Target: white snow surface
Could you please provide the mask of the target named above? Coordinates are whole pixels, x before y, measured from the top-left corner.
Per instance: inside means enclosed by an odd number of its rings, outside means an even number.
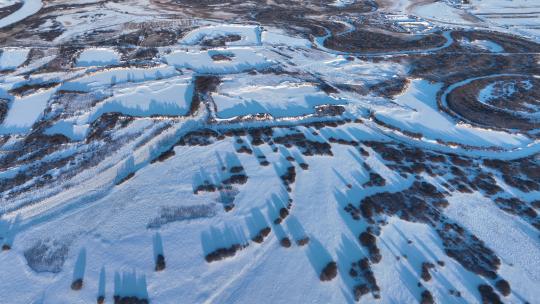
[[[180,74],[177,70],[170,66],[167,65],[149,68],[121,68],[107,69],[91,73],[67,82],[62,85],[62,89],[66,90],[81,91],[90,91],[91,89],[95,89],[112,86],[123,83],[130,82],[141,82],[151,80],[171,77]]]
[[[533,39],[540,42],[540,14],[538,2],[533,0],[493,0],[489,1],[481,0],[470,0],[470,10],[474,15],[493,26],[499,26],[507,31]]]
[[[191,78],[177,78],[160,81],[156,81],[144,83],[140,85],[115,88],[111,97],[99,104],[94,110],[89,113],[86,123],[91,122],[103,114],[109,112],[118,112],[133,116],[169,115],[170,116],[185,115],[189,108],[193,93],[193,88],[190,82]]]
[[[260,113],[269,114],[275,117],[299,116],[314,113],[314,106],[329,104],[343,104],[346,102],[330,96],[323,92],[314,85],[307,83],[292,83],[287,81],[264,84],[247,84],[237,80],[230,79],[220,86],[218,93],[212,95],[218,110],[217,115],[222,118],[230,118],[234,117]]]
[[[235,35],[236,36],[240,36],[240,39],[235,41],[230,41],[225,44],[230,45],[256,45],[260,44],[260,33],[261,29],[260,26],[252,25],[212,25],[214,26],[201,27],[189,32],[180,40],[180,44],[193,45],[200,43],[204,40]]]
[[[397,142],[417,147],[481,157],[513,158],[538,152],[540,143],[522,134],[491,130],[460,124],[437,108],[436,97],[443,84],[413,78],[404,92],[391,99],[364,93],[361,89],[400,77],[409,78],[409,66],[397,60],[363,59],[313,47],[311,41],[277,28],[205,21],[207,25],[192,30],[173,46],[159,47],[157,58],[138,67],[109,67],[120,63],[120,54],[111,48],[86,48],[81,52],[72,71],[35,74],[30,73],[55,56],[51,54],[0,77],[0,98],[7,100],[8,112],[0,127],[2,153],[20,145],[36,123],[54,117],[43,133],[66,135],[71,141],[60,144],[58,150],[35,162],[50,165],[46,173],[5,192],[26,189],[14,199],[0,192],[0,244],[12,244],[12,249],[0,252],[0,293],[11,303],[94,303],[100,294],[111,304],[114,295],[147,297],[154,303],[355,303],[352,290],[357,283],[349,274],[349,265],[368,255],[366,248],[358,242],[358,235],[369,227],[366,220],[353,220],[345,208],[374,193],[400,191],[409,187],[418,176],[436,184],[446,177],[402,174],[366,145],[355,145],[332,144],[332,155],[303,155],[299,145],[251,144],[254,135],[236,135],[198,145],[183,145],[178,141],[185,133],[203,128],[224,130],[254,126],[268,126],[278,136],[300,133],[313,142],[326,143],[330,137],[358,141]],[[379,300],[370,293],[363,296],[360,303],[418,303],[425,286],[438,303],[481,303],[477,287],[488,280],[469,271],[447,255],[434,227],[383,215],[377,242],[384,260],[371,266],[381,290]],[[512,282],[513,293],[502,301],[516,303],[540,298],[540,244],[537,231],[518,217],[502,212],[491,200],[476,192],[469,194],[448,193],[449,205],[443,213],[479,238],[502,259],[498,275]],[[159,19],[144,12],[150,1],[105,2],[89,14],[61,14],[54,19],[66,29],[54,42],[69,42],[97,23],[104,28]],[[424,3],[412,11],[434,22],[464,27],[475,23],[463,15],[464,11],[445,2]],[[354,118],[334,128],[308,125],[319,105],[341,105],[345,110],[344,118]],[[204,180],[217,184],[230,175],[227,169],[241,165],[249,180],[244,184],[235,184],[227,191],[193,193]],[[85,140],[103,114],[114,112],[133,117],[126,126],[104,126],[104,138]],[[197,77],[210,75],[220,80],[195,113],[190,112]],[[30,48],[5,48],[0,58],[0,69],[17,69],[26,59]],[[204,260],[209,252],[238,243],[250,243],[232,257],[211,264]],[[1,168],[0,181],[32,171],[33,161]],[[202,40],[236,34],[242,38],[223,47],[207,49],[199,44]],[[15,96],[9,90],[27,84],[43,84],[49,81],[60,82],[55,87]],[[488,40],[458,42],[484,52],[504,52],[501,46]],[[21,11],[0,20],[0,25],[31,15],[39,0],[27,0]],[[337,261],[338,275],[331,281],[322,283],[318,276],[329,261]],[[519,193],[495,176],[505,193],[528,200],[540,199],[540,192]],[[432,280],[419,287],[422,262],[446,263],[431,270]],[[290,165],[295,167],[296,181],[288,193],[281,177]],[[394,128],[421,134],[421,139],[413,139],[373,121],[370,114]],[[385,179],[385,186],[365,187],[373,171]],[[279,226],[273,222],[291,198],[291,213]],[[237,123],[234,118],[258,114],[272,115],[267,121],[247,120]],[[223,192],[234,195],[234,209],[226,213],[223,207]],[[167,269],[158,272],[154,270],[157,253],[164,253]],[[250,240],[265,227],[273,228],[262,244]],[[74,165],[86,161],[89,154],[104,158],[76,171]],[[65,173],[74,173],[40,188],[34,184]],[[56,94],[59,90],[85,98],[64,101]],[[76,277],[84,278],[83,288],[76,292],[69,287]],[[471,0],[478,12],[489,10],[489,2]],[[337,0],[329,3],[338,7],[348,6],[355,0]],[[527,16],[535,14],[530,0],[515,0],[530,9]],[[391,4],[403,10],[413,1],[397,1]],[[436,140],[470,146],[466,149],[440,144]],[[279,245],[283,237],[292,239],[291,249]],[[493,98],[489,87],[482,92],[483,102]],[[252,149],[252,154],[237,152],[242,144]],[[295,241],[309,236],[309,245],[299,246]],[[499,10],[506,12],[503,0],[493,0]],[[165,151],[170,158],[154,162]],[[56,161],[72,156],[65,166]],[[515,20],[517,30],[529,28]],[[72,4],[90,3],[95,0],[80,0]],[[261,166],[262,155],[271,165]],[[460,290],[459,299],[448,291]],[[164,210],[177,212],[164,218]],[[384,56],[402,55],[399,50]],[[501,150],[487,153],[487,147]],[[300,169],[303,163],[309,164],[309,169]],[[205,210],[194,217],[193,210]],[[9,0],[0,0],[0,7]]]
[[[450,6],[443,1],[439,1],[426,4],[422,4],[417,7],[413,8],[413,13],[419,16],[428,20],[434,20],[446,23],[462,25],[469,25],[474,24],[470,21],[466,20],[463,16],[464,12],[460,10]]]
[[[251,48],[239,47],[232,47],[225,49],[215,49],[208,51],[188,51],[178,50],[164,56],[167,63],[178,68],[187,68],[199,73],[223,74],[228,73],[236,73],[251,69],[263,68],[272,64],[272,61],[268,60],[261,52]],[[225,54],[232,60],[221,60],[217,61],[213,60],[211,55]]]
[[[12,103],[7,115],[0,127],[0,134],[19,133],[23,133],[27,132],[42,114],[46,107],[50,98],[56,92],[57,88],[54,88],[45,90],[29,95],[15,98]]]
[[[471,47],[476,48],[480,50],[488,51],[494,53],[499,53],[504,51],[504,49],[498,44],[492,41],[486,40],[476,40],[470,41],[466,39],[461,39],[460,44]]]
[[[111,49],[101,48],[91,48],[89,49],[85,49],[79,56],[77,60],[77,66],[100,66],[113,65],[118,63],[120,58],[119,54],[115,51]]]
[[[5,70],[9,70],[14,69],[18,67],[26,61],[30,49],[24,48],[3,48],[0,57],[0,71]]]
[[[497,208],[493,202],[477,193],[473,194],[456,194],[449,198],[450,205],[446,211],[450,218],[461,224],[480,238],[500,257],[502,263],[500,275],[510,281],[520,281],[511,287],[514,291],[510,302],[522,302],[519,297],[528,298],[535,297],[535,286],[540,285],[540,244],[538,240],[538,233],[529,225],[525,223],[518,217],[507,214]]]
[[[376,117],[386,123],[405,131],[419,133],[424,136],[426,140],[439,140],[473,146],[479,146],[513,148],[524,146],[532,142],[528,137],[518,134],[512,134],[500,131],[479,128],[457,123],[438,109],[436,102],[436,93],[442,86],[441,84],[431,83],[425,80],[416,79],[411,82],[404,93],[396,97],[395,102],[399,105],[394,107],[385,107],[375,112]]]
[[[266,29],[261,33],[262,39],[262,43],[272,45],[285,45],[289,46],[296,47],[310,48],[312,44],[309,40],[302,38],[297,37],[293,37],[289,35],[282,30],[269,28],[271,29]]]
[[[10,6],[19,2],[21,1],[17,0],[0,0],[0,8],[1,8],[5,7]]]

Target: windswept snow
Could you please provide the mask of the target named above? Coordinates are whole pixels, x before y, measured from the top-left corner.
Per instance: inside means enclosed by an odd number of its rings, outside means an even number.
[[[13,5],[22,1],[18,0],[0,0],[0,8],[1,8]]]
[[[24,0],[25,6],[0,22],[0,128],[0,300],[16,304],[119,302],[156,303],[432,303],[482,303],[482,285],[490,285],[503,303],[534,302],[540,295],[540,243],[538,239],[540,196],[540,143],[537,119],[538,75],[533,73],[539,45],[517,36],[501,35],[491,30],[517,33],[534,28],[537,5],[528,0],[471,0],[469,5],[452,0],[316,1],[139,1],[54,0],[34,15],[30,7],[40,0]],[[445,99],[452,91],[464,97],[461,111]],[[33,16],[12,26],[1,26],[15,17]],[[0,16],[8,13],[1,8],[18,0],[0,0]],[[512,285],[509,294],[500,285],[503,279]],[[467,109],[479,111],[469,120]]]
[[[85,49],[79,56],[77,60],[77,66],[103,66],[117,64],[120,58],[119,54],[115,51],[111,49],[101,48],[92,48],[88,49]]]
[[[46,130],[45,133],[49,135],[60,134],[64,135],[73,140],[81,140],[85,138],[89,129],[89,124],[85,124],[79,125],[73,122],[63,120],[56,123]]]
[[[540,41],[540,14],[538,2],[533,0],[493,0],[489,1],[477,0],[471,0],[467,9],[477,17],[489,24],[499,26],[507,31],[509,31],[535,39],[536,41]]]

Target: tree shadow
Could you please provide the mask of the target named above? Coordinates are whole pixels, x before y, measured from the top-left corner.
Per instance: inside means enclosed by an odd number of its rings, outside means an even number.
[[[327,251],[319,240],[312,236],[309,243],[307,247],[306,253],[312,267],[315,272],[317,277],[319,277],[321,273],[324,268],[328,263],[333,261],[331,254]]]
[[[201,244],[204,254],[206,255],[213,252],[219,248],[227,248],[235,244],[244,245],[248,244],[249,242],[244,232],[240,227],[234,226],[230,226],[226,225],[222,230],[216,227],[211,227],[209,231],[205,231],[201,233]]]
[[[341,236],[341,243],[336,253],[338,258],[338,267],[340,276],[344,284],[347,286],[348,290],[343,289],[341,290],[346,299],[348,303],[355,303],[353,293],[356,285],[363,282],[362,278],[356,277],[356,278],[350,275],[350,269],[351,265],[359,260],[363,257],[366,257],[366,252],[360,247],[358,243],[348,237],[344,233]]]
[[[153,237],[153,248],[154,260],[157,260],[158,256],[161,255],[163,256],[164,254],[163,244],[161,236],[157,231]]]
[[[217,179],[205,170],[204,168],[200,167],[199,172],[198,172],[193,176],[192,180],[192,184],[193,192],[196,193],[200,186],[205,185],[215,185]]]
[[[20,228],[21,218],[18,214],[15,218],[9,221],[3,220],[0,219],[0,240],[3,240],[2,250],[7,250],[13,247],[14,239]]]
[[[148,299],[147,284],[145,275],[138,276],[136,272],[132,271],[133,272],[123,272],[121,275],[119,272],[115,272],[114,287],[114,293],[115,303],[123,303],[123,299],[130,297],[135,297],[140,300],[143,299]]]
[[[304,228],[300,222],[295,216],[292,215],[288,217],[286,224],[287,224],[287,228],[289,232],[295,241],[302,240],[300,239],[304,239],[308,236],[307,235]]]
[[[254,237],[260,233],[261,229],[268,227],[268,224],[266,219],[260,210],[256,208],[252,208],[250,211],[250,215],[249,216],[245,218],[246,224],[250,233],[250,238]]]
[[[80,251],[74,266],[73,277],[73,281],[80,280],[84,279],[86,264],[86,249],[82,248]]]
[[[102,267],[100,271],[98,287],[98,291],[97,295],[98,299],[102,297],[103,298],[105,298],[106,294],[106,272],[105,267]]]

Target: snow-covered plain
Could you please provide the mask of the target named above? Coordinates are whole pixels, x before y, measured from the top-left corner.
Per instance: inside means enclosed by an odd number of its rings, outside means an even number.
[[[419,133],[427,140],[440,140],[445,142],[458,143],[470,146],[482,146],[501,147],[508,148],[525,146],[531,143],[530,138],[518,134],[516,135],[498,131],[478,128],[468,125],[458,123],[437,109],[436,98],[436,94],[441,88],[442,84],[432,84],[424,80],[412,80],[412,82],[404,93],[396,98],[395,102],[400,106],[396,107],[385,108],[380,111],[376,111],[375,116],[384,122],[403,130],[410,132]]]
[[[14,69],[18,67],[26,61],[30,49],[22,48],[5,48],[0,55],[0,70],[9,70]]]
[[[499,0],[487,1],[475,0],[471,0],[469,10],[476,16],[484,21],[507,29],[512,32],[535,39],[540,42],[540,13],[538,10],[538,3],[530,0],[515,0],[511,1]]]
[[[42,114],[49,100],[56,91],[56,87],[52,89],[46,90],[30,95],[14,99],[10,109],[0,128],[0,133],[4,134],[24,132],[27,132]]]
[[[273,64],[265,56],[256,50],[249,48],[239,47],[234,48],[220,49],[209,51],[186,51],[178,50],[164,56],[167,63],[178,68],[187,68],[200,73],[223,74],[239,72],[251,69],[263,68]],[[217,61],[212,58],[212,55],[219,55],[221,54],[227,56],[231,60],[221,60]]]
[[[453,39],[461,27],[490,26],[471,17],[490,5],[475,0],[467,7],[449,2],[412,1],[376,2],[377,6],[360,13],[362,2],[345,0],[310,3],[309,14],[299,13],[304,1],[227,3],[148,1],[96,2],[92,0],[45,2],[43,13],[27,8],[39,2],[27,0],[19,12],[0,19],[0,26],[30,17],[33,26],[29,34],[19,28],[11,40],[0,34],[0,42],[5,42],[0,61],[0,303],[25,303],[122,303],[121,296],[135,303],[486,303],[481,286],[492,286],[493,296],[505,303],[533,303],[540,295],[540,248],[538,240],[540,197],[538,127],[522,130],[463,124],[458,116],[442,110],[448,90],[486,76],[469,76],[457,68],[447,75],[417,61],[437,56],[434,66],[469,56],[506,63],[529,74],[534,67],[516,67],[504,41]],[[324,40],[337,32],[344,34],[366,24],[390,28],[395,20],[416,20],[415,14],[423,27],[446,38],[444,45],[410,50],[390,49],[375,53],[341,52],[324,47]],[[484,105],[494,98],[492,84],[480,89],[476,101]],[[495,73],[482,63],[480,67],[462,66],[476,73]],[[412,30],[394,34],[415,41],[419,36]],[[528,0],[519,0],[527,16],[534,14]],[[521,55],[530,66],[537,54],[530,51]],[[524,94],[535,96],[534,74]],[[283,15],[269,21],[263,18],[277,11]],[[387,21],[387,10],[402,15]],[[510,283],[508,295],[500,284],[504,279]],[[497,9],[506,10],[502,1],[495,1]],[[510,31],[530,28],[521,23]],[[505,89],[506,98],[512,95],[512,86]],[[0,8],[11,1],[0,0]]]
[[[259,114],[269,114],[275,117],[299,116],[314,113],[314,107],[318,105],[337,104],[344,104],[345,101],[330,97],[312,84],[283,82],[281,83],[275,83],[269,86],[262,84],[255,86],[244,85],[240,82],[232,80],[221,85],[218,92],[212,96],[216,104],[218,110],[217,115],[222,118],[229,118],[240,116]]]
[[[195,45],[200,43],[206,39],[213,39],[221,37],[233,36],[239,36],[240,39],[225,43],[228,45],[256,45],[260,44],[261,37],[260,33],[261,29],[259,26],[239,25],[219,25],[217,26],[212,26],[204,27],[191,31],[180,40],[180,44]]]
[[[119,54],[113,50],[109,49],[99,48],[94,49],[87,49],[82,52],[79,56],[77,60],[77,66],[104,66],[117,64],[119,61]]]

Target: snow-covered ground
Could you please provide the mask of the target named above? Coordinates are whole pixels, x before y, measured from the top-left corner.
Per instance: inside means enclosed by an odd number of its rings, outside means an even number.
[[[497,26],[507,29],[512,32],[535,39],[540,42],[540,15],[539,6],[537,2],[533,0],[512,0],[514,1],[498,0],[489,1],[481,0],[471,0],[469,9],[474,15],[488,23]]]
[[[412,10],[412,13],[428,20],[432,20],[445,23],[461,25],[473,25],[474,23],[464,17],[465,12],[449,5],[443,1],[439,1],[426,4],[420,4]]]
[[[5,70],[9,70],[14,69],[18,67],[26,61],[30,49],[22,48],[6,48],[1,50],[0,59],[0,71]]]
[[[256,45],[260,44],[261,37],[260,34],[261,29],[259,26],[233,25],[218,25],[216,26],[201,27],[188,33],[180,40],[180,44],[193,45],[201,43],[204,40],[209,40],[222,37],[233,36],[239,36],[239,40],[230,41],[225,44],[230,45]]]
[[[471,41],[467,39],[463,38],[465,39],[459,40],[460,44],[474,48],[495,53],[499,53],[504,51],[504,50],[501,46],[494,42],[486,40],[475,40]]]
[[[77,66],[104,66],[117,64],[119,61],[119,54],[113,50],[109,49],[101,48],[96,48],[94,49],[87,49],[82,52],[79,56],[77,60]]]
[[[51,88],[53,89],[44,90],[27,96],[15,98],[13,101],[10,109],[0,128],[0,133],[4,134],[15,133],[23,133],[29,131],[32,126],[42,114],[49,100],[58,88]]]
[[[0,8],[1,8],[13,5],[20,2],[19,0],[0,0]]]
[[[275,45],[286,45],[296,47],[300,47],[309,48],[313,44],[309,40],[302,38],[295,37],[288,35],[283,31],[278,29],[270,28],[263,31],[261,35],[261,39],[262,43],[266,44]]]
[[[512,302],[520,302],[524,299],[534,297],[534,286],[540,285],[540,245],[537,232],[517,217],[505,213],[495,207],[492,201],[479,195],[456,195],[451,197],[448,215],[481,238],[500,256],[502,261],[501,274],[509,280],[519,277],[519,284],[515,287],[516,295],[514,299],[508,299]],[[483,219],[490,219],[489,222]]]
[[[179,68],[187,68],[199,73],[223,74],[240,72],[251,69],[263,68],[273,64],[265,56],[256,50],[250,48],[240,47],[233,47],[224,49],[216,49],[209,51],[185,51],[179,50],[163,56],[167,63]],[[212,56],[224,55],[229,59],[221,60],[212,59]]]
[[[313,113],[316,105],[337,104],[345,104],[345,101],[329,96],[312,84],[306,83],[293,83],[285,81],[283,82],[276,81],[268,83],[263,82],[258,85],[251,85],[243,83],[242,80],[231,79],[223,83],[220,87],[217,93],[212,96],[216,104],[218,112],[218,116],[222,118],[230,118],[238,116],[260,114],[269,114],[275,117],[300,116]]]
[[[479,146],[513,148],[526,146],[531,143],[531,140],[525,136],[517,134],[512,134],[504,132],[479,128],[468,125],[458,123],[444,113],[438,110],[436,100],[436,93],[441,89],[442,85],[430,83],[424,80],[413,80],[406,91],[402,94],[396,97],[395,101],[398,106],[394,107],[385,108],[375,112],[376,117],[386,123],[405,131],[421,134],[426,140],[441,140],[447,142],[457,143],[469,146]]]
[[[504,76],[511,80],[496,92],[494,83],[479,89],[478,103],[485,105],[502,96],[509,99],[518,91],[536,105],[536,76],[532,73],[537,43],[505,36],[506,39],[458,40],[459,28],[475,31],[475,27],[523,33],[534,28],[516,20],[536,15],[532,1],[471,1],[471,6],[439,1],[377,1],[377,11],[354,0],[267,2],[265,3],[130,0],[112,3],[92,0],[44,2],[46,9],[34,11],[40,1],[26,0],[22,9],[0,20],[0,42],[5,43],[0,56],[0,303],[120,303],[119,297],[139,297],[138,303],[483,303],[484,284],[504,303],[533,302],[540,297],[540,130],[532,124],[522,129],[478,127],[459,122],[460,116],[442,110],[448,92],[475,79]],[[356,30],[359,25],[383,35],[393,32],[383,44],[401,43],[393,38],[416,40],[424,35],[441,34],[447,40],[442,46],[387,50],[367,54],[324,47],[324,39]],[[519,56],[507,53],[512,38],[532,51]],[[503,17],[495,15],[512,12],[509,29],[504,29]],[[457,65],[446,75],[437,64]],[[506,279],[511,287],[509,293],[499,284]],[[0,0],[0,10],[13,0]],[[20,20],[37,13],[28,23]]]
[[[105,87],[112,86],[123,83],[130,82],[141,82],[150,80],[166,78],[178,75],[178,71],[172,67],[168,66],[158,66],[160,67],[144,68],[119,68],[107,69],[91,73],[64,83],[61,89],[77,91],[81,90],[83,91]]]

